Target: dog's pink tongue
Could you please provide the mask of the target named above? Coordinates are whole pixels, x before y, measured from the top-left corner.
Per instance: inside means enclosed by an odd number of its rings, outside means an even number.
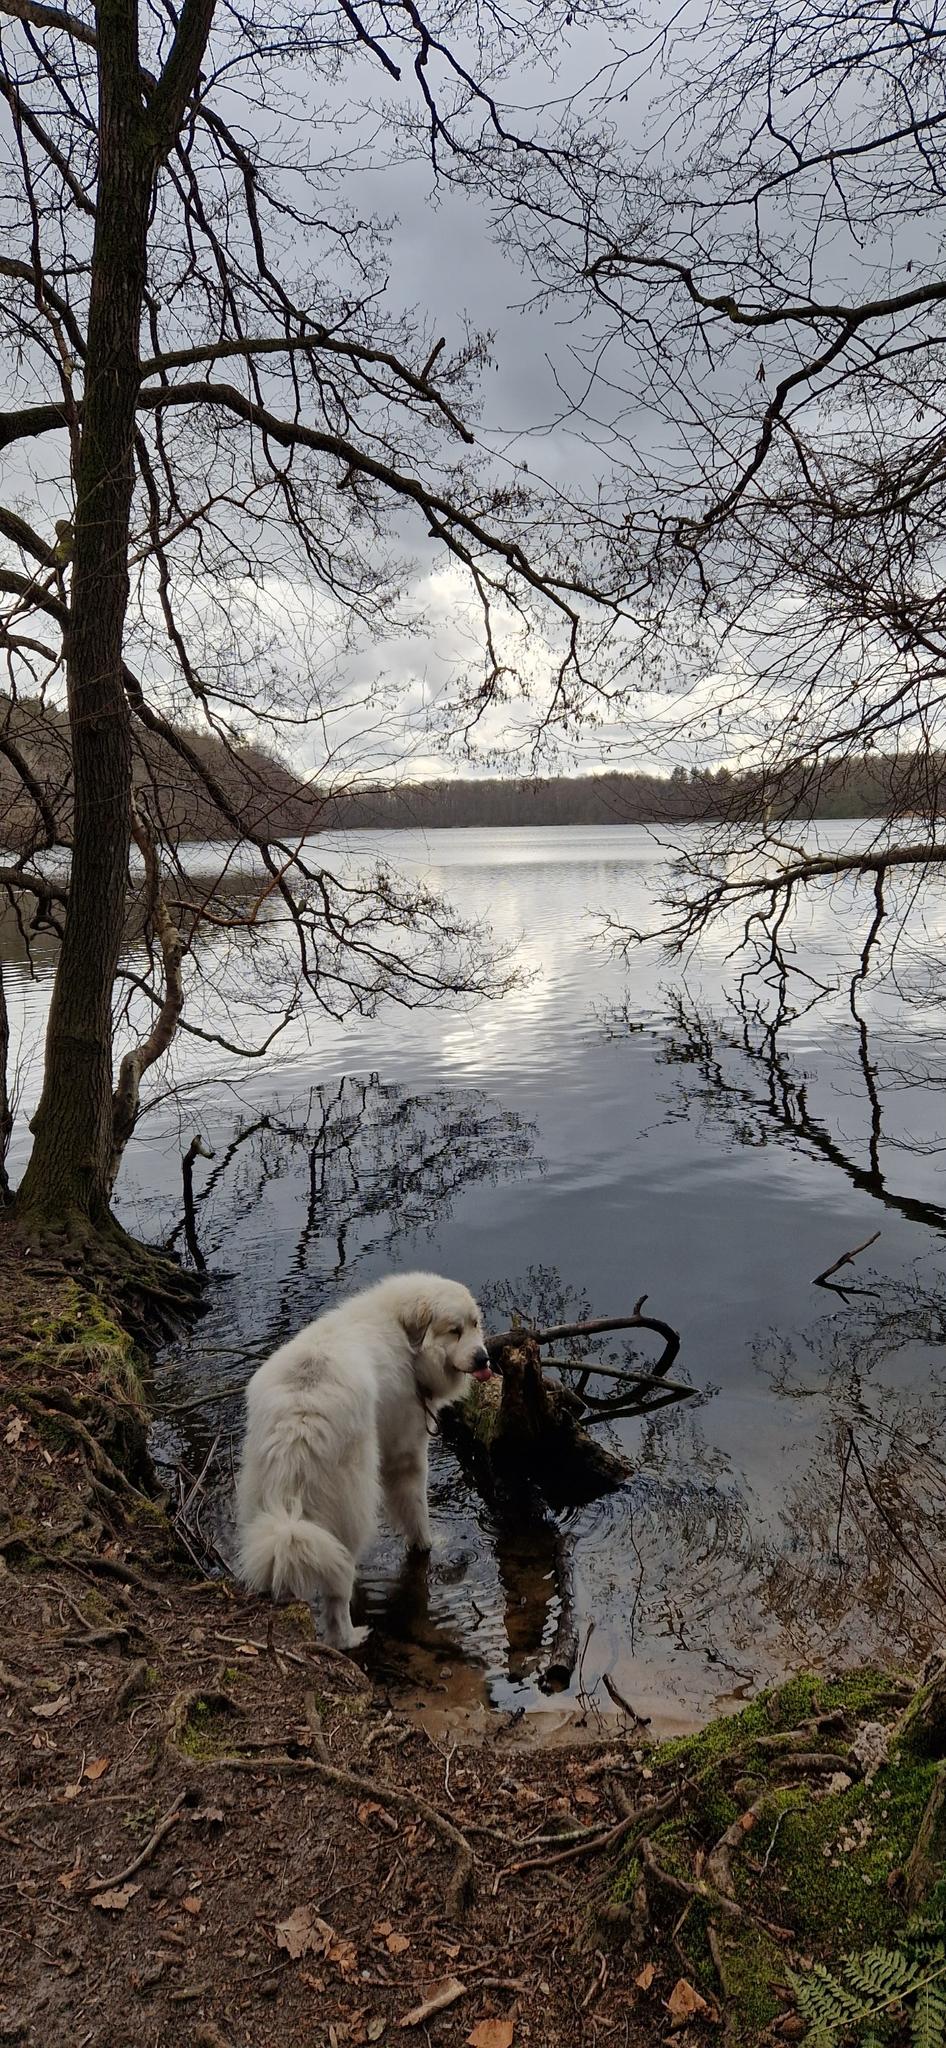
[[[475,1369],[472,1376],[479,1382],[487,1382],[494,1376],[489,1365]]]

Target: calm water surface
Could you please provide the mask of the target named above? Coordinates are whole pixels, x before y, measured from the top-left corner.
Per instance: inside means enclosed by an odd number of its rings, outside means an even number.
[[[938,1006],[864,1002],[861,1034],[844,1003],[810,1013],[767,1046],[727,1000],[723,939],[686,975],[647,955],[616,962],[594,942],[594,912],[647,925],[662,853],[641,827],[387,835],[320,846],[342,862],[380,853],[492,925],[523,971],[523,983],[501,1002],[335,1023],[314,1015],[263,1062],[236,1065],[208,1047],[179,1053],[175,1094],[155,1099],[127,1156],[118,1205],[124,1222],[147,1238],[180,1242],[181,1147],[199,1130],[216,1155],[195,1174],[201,1242],[212,1274],[210,1315],[157,1369],[156,1392],[166,1405],[239,1384],[273,1345],[338,1295],[396,1265],[441,1268],[481,1292],[497,1328],[513,1303],[544,1318],[628,1312],[638,1295],[682,1333],[678,1370],[699,1393],[694,1402],[618,1426],[635,1473],[620,1495],[528,1533],[497,1523],[439,1444],[432,1465],[437,1542],[428,1581],[404,1573],[397,1544],[383,1536],[363,1572],[364,1616],[375,1624],[378,1668],[438,1697],[529,1705],[556,1616],[554,1545],[564,1531],[574,1562],[586,1694],[610,1670],[625,1694],[666,1726],[742,1696],[802,1657],[827,1667],[871,1654],[907,1655],[943,1634],[946,1477],[943,1460],[946,1188]],[[231,1444],[241,1412],[237,1395],[172,1417],[159,1441],[192,1466],[217,1439],[210,1521],[227,1550]],[[279,1001],[263,954],[251,964],[220,951],[213,965],[231,1035],[265,1036],[263,1010]],[[13,1150],[22,1156],[49,984],[12,962],[23,1111]],[[812,970],[828,965],[852,929],[849,897],[814,906],[802,940]],[[917,993],[931,957],[942,956],[946,905],[930,898],[902,970]],[[879,1240],[824,1288],[813,1277],[878,1230]]]

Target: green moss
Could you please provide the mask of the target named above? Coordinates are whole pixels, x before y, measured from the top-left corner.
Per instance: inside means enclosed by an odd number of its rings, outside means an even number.
[[[176,1704],[172,1717],[172,1737],[181,1753],[196,1761],[207,1761],[219,1755],[231,1753],[235,1747],[232,1723],[239,1711],[235,1703],[222,1693],[184,1695]]]
[[[304,1602],[295,1602],[280,1610],[280,1625],[294,1631],[297,1635],[307,1639],[314,1639],[315,1635],[314,1617],[311,1608]]]
[[[785,1959],[775,1941],[761,1930],[747,1925],[737,1935],[717,1937],[717,1951],[723,1982],[724,1993],[731,2016],[726,2038],[731,2041],[752,2044],[764,2034],[784,2005],[786,1984]]]
[[[618,1904],[631,1904],[642,1875],[642,1866],[638,1857],[632,1854],[623,1861],[611,1893],[612,1900]]]
[[[736,1716],[716,1721],[702,1732],[657,1747],[650,1756],[656,1798],[677,1785],[680,1802],[649,1831],[658,1867],[697,1888],[679,1926],[669,1969],[685,1955],[692,1981],[723,2002],[729,2039],[747,2046],[760,2040],[786,2001],[785,1949],[764,1926],[789,1930],[791,1950],[832,1966],[846,1953],[902,1940],[908,1917],[902,1876],[942,1765],[940,1694],[933,1689],[897,1724],[903,1681],[871,1670],[829,1680],[808,1673],[757,1699]],[[792,1748],[768,1748],[761,1738],[798,1729],[814,1717],[840,1709],[847,1717],[848,1733],[827,1728],[800,1733],[798,1749],[844,1754],[856,1724],[879,1720],[898,1730],[895,1745],[870,1784],[858,1779],[827,1791],[832,1766],[792,1774]],[[746,1912],[737,1918],[716,1899],[703,1873],[705,1856],[749,1805],[755,1806],[755,1824],[732,1856],[733,1898]],[[922,1913],[946,1922],[946,1877],[939,1837],[935,1831]],[[659,1940],[679,1919],[679,1897],[647,1880]],[[642,1874],[633,1838],[614,1879],[612,1898],[623,1903],[632,1897]]]
[[[50,1315],[33,1317],[31,1328],[32,1343],[21,1358],[26,1375],[40,1377],[51,1373],[80,1372],[142,1407],[145,1400],[139,1356],[132,1341],[96,1295],[74,1283],[66,1285],[65,1296]]]
[[[936,1773],[936,1765],[900,1755],[880,1771],[870,1786],[858,1782],[845,1791],[816,1798],[799,1798],[792,1808],[786,1805],[767,1876],[777,1919],[786,1918],[798,1935],[829,1955],[869,1945],[903,1928],[903,1903],[889,1884],[891,1873],[902,1868],[915,1839]]]
[[[500,1402],[491,1382],[478,1383],[473,1381],[463,1406],[462,1421],[480,1444],[487,1448],[492,1444],[496,1436],[500,1419]]]

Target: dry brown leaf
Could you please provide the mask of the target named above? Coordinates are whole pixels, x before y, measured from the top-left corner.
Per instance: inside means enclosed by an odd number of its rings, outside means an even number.
[[[656,1974],[655,1964],[648,1962],[641,1970],[634,1980],[636,1986],[643,1990],[650,1989]]]
[[[398,2023],[401,2029],[417,2027],[434,2015],[452,2004],[467,1993],[465,1985],[453,1976],[429,1983],[423,2001],[408,2012]]]
[[[94,1782],[100,1779],[107,1771],[110,1765],[111,1759],[107,1756],[91,1760],[85,1767],[83,1774],[84,1778]]]
[[[749,1809],[740,1816],[739,1824],[743,1832],[747,1833],[753,1829],[756,1825],[758,1816]]]
[[[376,2016],[368,2022],[366,2032],[368,2041],[374,2043],[380,2040],[386,2030],[387,2022],[383,2017]]]
[[[510,2048],[514,2038],[514,2022],[508,2019],[488,2019],[479,2023],[467,2037],[467,2048]]]
[[[386,1936],[386,1946],[389,1953],[396,1955],[403,1953],[411,1947],[410,1938],[402,1933],[392,1932]]]
[[[77,1848],[74,1862],[71,1868],[59,1874],[57,1880],[58,1884],[67,1892],[72,1891],[79,1879],[81,1868],[82,1858],[81,1849]]]
[[[142,1889],[141,1884],[129,1883],[119,1888],[100,1892],[90,1901],[97,1910],[120,1912],[125,1910],[134,1896]]]
[[[45,1701],[32,1706],[30,1711],[35,1717],[45,1719],[54,1717],[65,1711],[70,1704],[68,1693],[62,1693],[57,1698]]]
[[[334,1929],[314,1913],[311,1907],[301,1904],[283,1921],[276,1924],[276,1943],[294,1960],[309,1953],[324,1954],[335,1937]]]
[[[13,1418],[6,1429],[4,1440],[6,1445],[18,1448],[27,1426],[26,1416],[18,1415]]]
[[[357,1969],[358,1959],[356,1945],[349,1940],[335,1937],[334,1934],[325,1951],[327,1961],[333,1962],[343,1975],[350,1975]]]
[[[587,1785],[580,1785],[575,1790],[574,1797],[575,1803],[587,1807],[593,1807],[599,1805],[600,1795],[593,1788]]]
[[[675,2026],[698,2014],[709,2012],[707,2001],[682,1977],[677,1982],[665,2004]]]
[[[387,1920],[375,1924],[372,1931],[376,1937],[383,1938],[392,1933],[392,1923]]]
[[[192,1894],[183,1898],[181,1904],[184,1911],[193,1916],[199,1915],[202,1910],[202,1902],[200,1898]]]

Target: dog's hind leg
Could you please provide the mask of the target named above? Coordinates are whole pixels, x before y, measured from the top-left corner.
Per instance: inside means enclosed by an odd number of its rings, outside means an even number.
[[[426,1443],[419,1452],[405,1451],[382,1461],[381,1478],[387,1514],[395,1530],[404,1536],[413,1550],[429,1553],[432,1543],[427,1498],[427,1484],[428,1476]]]
[[[325,1596],[325,1640],[329,1645],[347,1651],[360,1646],[368,1637],[370,1630],[367,1626],[356,1627],[351,1620],[349,1600],[332,1596]]]

